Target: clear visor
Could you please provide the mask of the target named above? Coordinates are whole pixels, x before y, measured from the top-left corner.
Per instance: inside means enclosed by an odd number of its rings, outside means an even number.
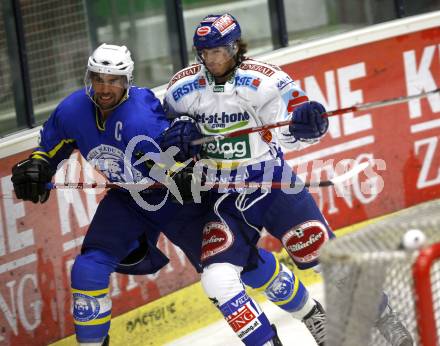
[[[123,75],[116,75],[100,73],[92,72],[87,70],[85,78],[85,83],[87,90],[91,91],[92,90],[96,91],[105,87],[119,88],[124,89],[128,89],[129,85],[128,81],[127,76]]]
[[[213,48],[208,48],[197,50],[198,55],[201,60],[205,62],[217,63],[221,63],[230,60],[235,54],[235,45],[231,44],[231,45],[215,47]]]

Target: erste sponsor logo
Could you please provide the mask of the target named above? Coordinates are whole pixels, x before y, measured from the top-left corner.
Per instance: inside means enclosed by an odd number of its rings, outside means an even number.
[[[235,86],[237,87],[241,87],[243,86],[248,87],[254,90],[257,90],[261,83],[261,79],[246,75],[236,75],[234,79],[235,81]]]
[[[195,91],[206,87],[206,80],[202,77],[200,77],[192,80],[186,83],[175,89],[172,93],[173,98],[176,102],[178,101],[184,96]]]

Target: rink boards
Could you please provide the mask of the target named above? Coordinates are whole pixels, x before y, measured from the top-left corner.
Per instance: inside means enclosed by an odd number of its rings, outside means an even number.
[[[337,166],[348,164],[347,159],[353,159],[355,163],[370,161],[370,169],[342,185],[311,191],[332,227],[337,229],[440,197],[440,94],[426,98],[363,112],[332,117],[329,132],[321,143],[301,152],[288,154],[289,162],[308,180],[327,179],[335,173]],[[45,345],[73,334],[69,281],[70,269],[102,194],[86,194],[76,190],[52,192],[49,200],[44,206],[24,203],[13,198],[9,172],[13,164],[27,156],[30,148],[36,145],[37,130],[30,130],[8,138],[0,143],[0,230],[0,336],[0,345]],[[260,59],[280,65],[302,86],[312,99],[320,101],[330,110],[355,104],[411,95],[438,88],[440,84],[440,14],[438,12],[374,26],[334,37],[280,50]],[[176,330],[191,330],[220,316],[203,299],[197,275],[183,254],[166,239],[160,238],[160,247],[172,262],[158,274],[138,277],[114,275],[111,280],[115,338],[121,337],[121,344],[130,335],[143,342],[153,335],[155,340],[171,337]],[[280,242],[265,236],[261,245],[270,250],[280,251]],[[187,308],[194,312],[191,318],[181,320]],[[59,174],[58,181],[65,178]]]

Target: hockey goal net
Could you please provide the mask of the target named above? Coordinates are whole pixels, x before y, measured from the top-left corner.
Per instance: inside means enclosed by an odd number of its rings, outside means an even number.
[[[414,340],[414,345],[431,346],[440,345],[440,200],[436,200],[407,209],[365,227],[355,233],[333,240],[323,247],[320,259],[324,275],[325,299],[328,318],[327,325],[327,346],[358,346],[363,345],[386,346],[390,345],[376,328],[380,303],[383,304],[384,292],[388,297],[390,306],[397,317],[411,334]],[[399,250],[403,234],[410,229],[418,229],[424,232],[427,238],[425,245],[421,250]]]

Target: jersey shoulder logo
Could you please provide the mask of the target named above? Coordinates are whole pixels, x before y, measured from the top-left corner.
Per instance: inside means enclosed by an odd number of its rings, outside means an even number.
[[[269,64],[253,60],[248,59],[239,65],[239,69],[246,71],[248,70],[258,72],[266,76],[270,77],[274,75],[279,68],[273,65],[269,65]]]
[[[173,76],[168,85],[167,88],[168,89],[174,84],[181,79],[185,77],[197,74],[200,70],[201,68],[201,64],[194,64],[180,71]]]

